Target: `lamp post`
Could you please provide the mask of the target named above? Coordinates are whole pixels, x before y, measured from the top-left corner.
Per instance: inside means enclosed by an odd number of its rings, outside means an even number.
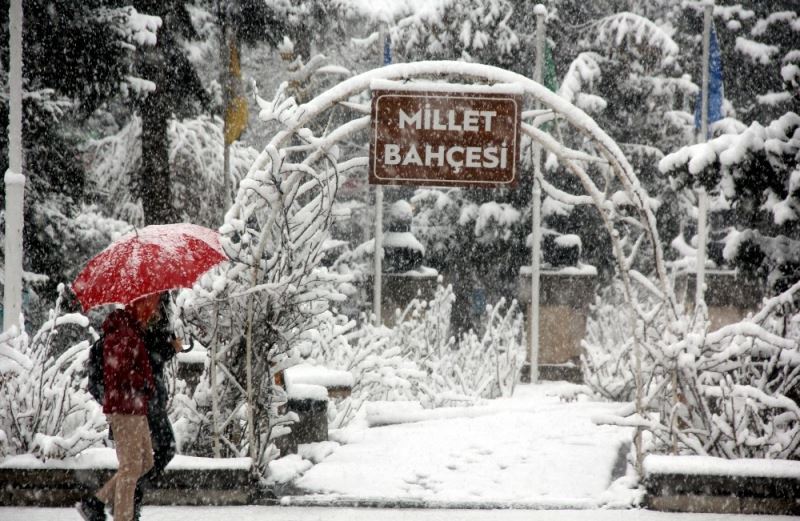
[[[541,148],[538,143],[532,143],[533,149],[533,157],[534,175],[532,193],[531,279],[531,302],[529,358],[530,368],[530,383],[537,383],[539,378],[538,366],[539,352],[540,273],[541,230]],[[537,4],[533,10],[536,17],[536,56],[534,70],[534,80],[541,84],[543,80],[543,75],[545,44],[545,18],[547,14],[546,8],[541,4]],[[541,109],[541,104],[537,101],[535,109]]]
[[[10,94],[9,103],[9,167],[4,176],[6,194],[5,209],[5,265],[3,331],[15,326],[22,328],[20,321],[22,295],[23,215],[24,192],[26,179],[22,169],[22,35],[23,12],[21,0],[11,0],[9,11],[10,33],[9,42],[10,46],[9,77]]]

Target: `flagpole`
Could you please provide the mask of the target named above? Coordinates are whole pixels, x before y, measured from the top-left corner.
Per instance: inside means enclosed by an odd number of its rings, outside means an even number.
[[[22,273],[23,241],[22,234],[24,223],[24,194],[26,179],[23,173],[22,126],[22,35],[23,13],[22,0],[11,0],[9,10],[9,86],[10,90],[9,107],[9,145],[8,149],[9,167],[4,176],[6,194],[5,201],[5,241],[4,248],[5,260],[4,273],[3,330],[6,331],[15,326],[21,329],[20,316],[22,309]]]
[[[230,23],[227,11],[224,15],[223,30],[223,58],[222,69],[224,78],[223,99],[224,105],[223,116],[223,178],[222,183],[223,201],[226,211],[232,204],[230,181],[230,144],[227,138],[229,131],[228,111],[232,96],[232,79],[230,70],[231,60],[231,49],[232,41]]]
[[[528,358],[530,366],[530,381],[533,385],[539,381],[539,372],[538,368],[539,358],[540,273],[541,214],[541,145],[532,142],[534,174],[532,188],[532,223],[531,246],[532,253],[531,262],[531,302],[530,325],[530,337]],[[537,4],[534,8],[534,13],[536,17],[536,29],[534,75],[534,81],[543,84],[543,70],[545,58],[545,18],[548,12],[543,4]],[[536,109],[541,109],[541,103],[536,101]]]
[[[374,265],[373,288],[373,309],[375,325],[379,327],[382,323],[382,268],[383,246],[383,189],[382,185],[375,185],[375,221],[374,244]],[[379,33],[379,41],[383,43],[381,57],[381,64],[385,66],[392,63],[391,50],[391,44],[386,28],[383,24]]]
[[[704,291],[705,269],[707,234],[707,192],[701,185],[698,189],[698,218],[696,268],[696,280],[695,313],[701,312],[704,307]],[[714,4],[714,0],[706,0],[704,5],[703,46],[701,100],[701,125],[699,143],[705,143],[708,137],[709,79],[709,65],[711,22]]]

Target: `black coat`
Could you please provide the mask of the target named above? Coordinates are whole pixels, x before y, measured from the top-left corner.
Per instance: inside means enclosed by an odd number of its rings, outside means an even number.
[[[151,369],[155,386],[155,391],[149,402],[149,413],[156,411],[166,411],[168,399],[168,391],[164,369],[166,365],[176,354],[172,342],[176,336],[169,330],[168,321],[160,319],[156,324],[148,329],[145,334],[145,342],[149,356]]]

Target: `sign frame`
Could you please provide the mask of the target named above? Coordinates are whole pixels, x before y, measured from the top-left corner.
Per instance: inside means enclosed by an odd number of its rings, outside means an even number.
[[[369,162],[369,185],[396,185],[453,187],[514,188],[518,184],[520,151],[522,98],[518,93],[498,91],[490,88],[486,91],[449,89],[445,90],[423,88],[419,90],[396,88],[380,88],[372,90]],[[485,146],[506,144],[508,151],[505,158],[508,166],[504,168],[470,168],[468,178],[459,177],[459,168],[444,164],[443,158],[438,166],[404,165],[385,166],[385,147],[388,141],[399,137],[403,143],[412,143],[416,146],[458,147],[462,149],[462,157],[466,155],[466,148],[459,143]],[[464,111],[483,114],[479,109],[494,108],[495,122],[503,120],[505,127],[499,131],[495,128],[479,130],[470,135],[458,128],[460,134],[449,134],[454,129],[432,128],[400,129],[399,124],[393,130],[381,111],[396,109],[399,119],[399,110],[404,107],[420,107],[423,103],[427,107],[431,105],[462,110],[461,126],[466,126]],[[491,126],[492,117],[478,116],[470,122],[479,126],[481,122]],[[455,125],[453,111],[446,123],[451,126]],[[430,121],[426,115],[425,126],[430,126]],[[430,137],[442,137],[438,141]],[[422,138],[420,134],[427,135],[427,139]],[[486,134],[493,139],[487,141]],[[474,155],[470,155],[470,159],[476,159]],[[421,115],[418,124],[422,123]]]

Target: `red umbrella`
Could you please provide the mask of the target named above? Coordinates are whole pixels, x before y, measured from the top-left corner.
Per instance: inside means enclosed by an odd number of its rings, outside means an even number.
[[[126,304],[142,296],[181,287],[191,287],[203,273],[227,258],[221,246],[219,234],[215,231],[190,223],[148,226],[131,233],[114,242],[103,251],[90,260],[70,286],[85,310],[101,305],[113,303]]]

